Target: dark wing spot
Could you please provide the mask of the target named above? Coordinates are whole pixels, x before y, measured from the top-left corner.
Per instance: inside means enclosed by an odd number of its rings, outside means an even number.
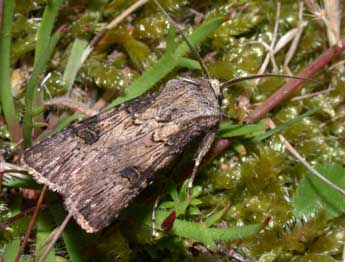
[[[120,171],[120,175],[123,177],[127,178],[131,185],[136,186],[139,181],[141,177],[141,174],[137,167],[133,166],[130,166]]]
[[[90,145],[94,143],[99,139],[99,133],[91,129],[86,127],[87,128],[84,128],[77,130],[76,135],[82,139],[84,140],[85,144]]]

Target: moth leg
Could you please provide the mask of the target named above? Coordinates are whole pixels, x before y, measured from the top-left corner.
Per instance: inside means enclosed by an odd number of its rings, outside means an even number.
[[[158,236],[157,228],[156,217],[156,212],[159,204],[160,198],[160,196],[158,196],[155,201],[152,211],[152,238],[153,240],[157,238]]]
[[[205,136],[197,153],[197,155],[193,169],[190,179],[188,183],[188,194],[190,198],[192,195],[192,189],[194,180],[199,167],[202,161],[206,154],[209,150],[215,138],[216,134],[215,132],[211,132]]]

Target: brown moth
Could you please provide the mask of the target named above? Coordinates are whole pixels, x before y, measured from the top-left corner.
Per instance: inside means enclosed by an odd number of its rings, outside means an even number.
[[[220,105],[221,95],[218,81],[202,79],[182,79],[169,81],[161,92],[149,94],[127,102],[115,108],[107,110],[87,119],[73,124],[62,131],[38,143],[25,151],[23,157],[23,161],[38,182],[46,185],[52,190],[58,192],[63,196],[65,206],[82,228],[90,233],[99,231],[110,224],[117,216],[122,209],[158,176],[171,171],[192,147],[196,157],[193,175],[194,175],[202,159],[212,144],[222,116]]]

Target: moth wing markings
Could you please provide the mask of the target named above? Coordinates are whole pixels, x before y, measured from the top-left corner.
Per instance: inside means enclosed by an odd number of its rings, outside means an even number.
[[[63,194],[67,209],[71,211],[73,215],[81,226],[88,232],[96,232],[109,225],[115,219],[119,212],[129,204],[129,202],[143,190],[159,169],[164,167],[176,157],[165,149],[166,145],[160,143],[154,146],[148,148],[143,145],[140,147],[140,139],[136,144],[129,146],[125,146],[121,149],[126,151],[126,156],[122,157],[116,153],[103,155],[101,163],[106,162],[111,164],[105,166],[95,163],[88,169],[81,170],[77,179],[73,179],[68,182],[68,186]],[[127,175],[120,174],[129,167],[136,167],[135,177],[130,180]],[[144,149],[146,152],[131,158],[127,156],[135,155],[134,150]],[[150,131],[144,139],[153,135]],[[89,174],[98,174],[93,176]]]
[[[121,209],[125,208],[132,199],[143,190],[154,177],[158,171],[173,163],[182,152],[184,148],[190,141],[189,139],[195,130],[189,129],[183,132],[180,131],[172,135],[174,143],[151,143],[150,146],[145,145],[145,139],[151,139],[155,130],[151,130],[143,135],[140,139],[133,140],[129,143],[122,144],[117,147],[110,145],[111,150],[107,154],[103,154],[98,162],[95,162],[79,172],[78,179],[72,179],[67,183],[68,187],[63,194],[65,200],[65,204],[82,227],[89,232],[97,232],[111,223],[118,214]],[[134,178],[130,178],[122,173],[129,168],[135,167]],[[107,163],[106,167],[100,163]],[[97,176],[93,176],[89,174],[97,174]],[[176,147],[176,142],[180,147]]]
[[[52,191],[63,192],[65,189],[65,183],[71,175],[71,173],[76,174],[80,167],[87,158],[97,157],[98,154],[106,153],[102,148],[98,148],[97,144],[87,145],[83,139],[77,137],[76,130],[84,129],[90,128],[90,123],[97,131],[100,139],[105,139],[111,135],[113,140],[117,139],[117,130],[121,130],[118,126],[133,122],[133,116],[130,111],[140,111],[153,102],[155,98],[155,94],[150,94],[141,99],[139,105],[136,99],[128,102],[114,109],[110,109],[85,120],[73,124],[67,128],[51,137],[41,141],[24,152],[22,160],[23,164],[28,168],[39,183],[46,184]]]

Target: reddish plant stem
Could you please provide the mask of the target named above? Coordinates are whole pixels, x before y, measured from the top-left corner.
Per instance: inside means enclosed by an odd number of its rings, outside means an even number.
[[[204,165],[211,162],[213,159],[222,153],[231,145],[233,141],[230,139],[220,139],[215,141],[211,148],[208,152],[203,160],[203,165]]]
[[[40,208],[44,198],[45,194],[47,191],[47,186],[44,186],[41,192],[35,208],[34,212],[27,229],[23,240],[18,252],[15,258],[15,262],[18,262],[23,252],[28,241],[32,230],[35,223],[37,219]]]
[[[258,109],[251,113],[244,121],[244,122],[249,124],[254,123],[263,118],[264,118],[267,113],[282,102],[291,95],[294,91],[298,90],[301,85],[306,80],[300,79],[290,79],[285,85],[278,90],[270,97],[258,107]],[[340,42],[340,45],[336,45],[328,49],[311,63],[310,65],[297,75],[298,77],[309,78],[318,71],[324,67],[345,50],[345,39]],[[205,163],[212,161],[216,157],[223,152],[230,146],[232,141],[228,139],[220,139],[215,142],[203,161]]]
[[[281,103],[290,96],[293,92],[297,91],[305,80],[299,79],[290,79],[284,86],[279,89],[272,95],[261,105],[243,121],[249,124],[254,123],[261,119],[265,117],[268,112]],[[345,49],[345,39],[343,39],[339,45],[335,45],[328,49],[317,58],[308,66],[297,75],[299,77],[308,78],[312,76],[328,64],[335,58],[339,56]]]

